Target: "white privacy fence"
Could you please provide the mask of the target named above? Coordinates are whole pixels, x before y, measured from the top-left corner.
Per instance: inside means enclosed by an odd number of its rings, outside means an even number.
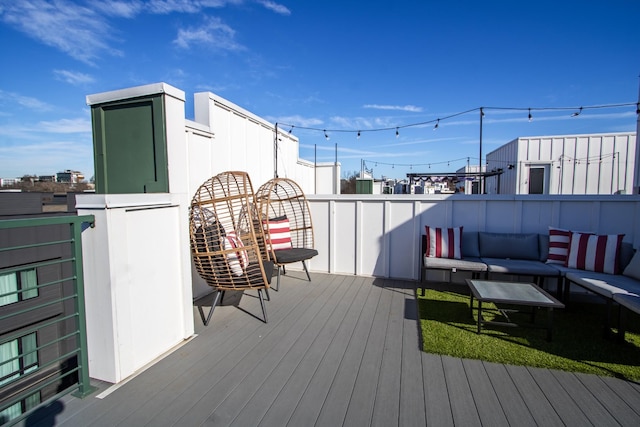
[[[314,223],[316,246],[320,254],[311,260],[310,269],[315,271],[417,280],[420,276],[420,240],[426,225],[440,227],[464,226],[465,230],[516,233],[546,233],[549,226],[603,234],[625,234],[624,241],[629,242],[637,249],[640,245],[640,196],[531,196],[444,195],[422,196],[409,195],[367,196],[317,196],[309,196]]]

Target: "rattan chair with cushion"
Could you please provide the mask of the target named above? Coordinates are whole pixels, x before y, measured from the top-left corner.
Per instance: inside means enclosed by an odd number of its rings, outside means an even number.
[[[312,220],[308,202],[300,186],[293,180],[286,178],[274,178],[263,184],[256,193],[256,197],[259,207],[265,240],[261,247],[268,253],[270,258],[278,268],[276,290],[279,289],[281,268],[286,275],[285,265],[291,263],[302,262],[303,267],[309,281],[311,281],[306,261],[319,254],[314,246],[314,236]]]
[[[257,290],[265,324],[267,319],[263,289],[268,299],[268,290],[273,271],[273,262],[263,258],[258,241],[264,241],[261,228],[247,226],[254,223],[252,206],[256,204],[255,197],[249,175],[243,172],[223,172],[209,179],[198,188],[191,202],[189,223],[192,256],[197,272],[215,291],[215,297],[206,320],[201,305],[199,308],[203,323],[207,325],[224,291],[234,291]]]

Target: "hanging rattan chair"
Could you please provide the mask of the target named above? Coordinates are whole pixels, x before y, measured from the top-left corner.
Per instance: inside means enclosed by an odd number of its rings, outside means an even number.
[[[223,172],[209,179],[200,186],[193,197],[190,208],[190,235],[192,255],[197,272],[215,291],[215,297],[206,320],[201,306],[198,307],[204,324],[208,325],[214,310],[224,291],[234,291],[257,290],[265,324],[267,320],[263,291],[268,295],[268,290],[273,271],[273,262],[263,258],[258,242],[264,239],[262,229],[249,225],[254,223],[252,213],[256,204],[255,197],[249,175],[243,172]]]
[[[308,203],[303,191],[295,181],[287,178],[275,178],[268,181],[259,188],[256,194],[265,240],[261,245],[278,268],[276,291],[280,287],[280,269],[286,274],[285,265],[301,261],[308,280],[311,281],[306,261],[319,254],[314,246],[314,237],[312,221]]]

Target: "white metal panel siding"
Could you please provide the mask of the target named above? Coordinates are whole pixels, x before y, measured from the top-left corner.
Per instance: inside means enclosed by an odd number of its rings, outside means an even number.
[[[357,245],[358,261],[356,267],[356,274],[362,274],[362,272],[369,272],[376,276],[388,276],[388,265],[386,264],[388,243],[384,241],[389,231],[389,224],[386,223],[384,202],[364,200],[356,202],[358,222],[362,224],[361,231],[357,236]]]
[[[208,157],[201,158],[191,155],[189,168],[196,169],[203,167],[212,173],[206,178],[226,170],[239,170],[248,172],[255,189],[268,180],[274,177],[275,157],[274,139],[275,127],[263,119],[212,93],[208,92],[195,94],[194,116],[197,123],[206,126],[215,137],[211,142],[212,148]],[[279,129],[277,153],[277,171],[279,177],[287,177],[296,181],[306,193],[312,193],[315,187],[314,176],[310,162],[299,159],[299,143],[296,136]],[[200,147],[199,152],[205,154]]]
[[[517,170],[516,168],[518,156],[518,146],[519,140],[516,139],[487,154],[486,158],[487,166],[487,171],[490,172],[495,170],[502,169],[503,173],[499,176],[488,177],[486,180],[486,194],[515,194],[517,183]],[[513,169],[509,169],[509,165],[513,165]]]
[[[500,194],[529,194],[529,168],[544,165],[548,167],[548,179],[545,183],[545,194],[632,194],[632,183],[635,164],[636,138],[635,132],[624,133],[552,136],[519,138],[508,143],[487,155],[488,170],[507,166],[500,179]],[[488,191],[492,194],[496,194],[497,178],[488,178]],[[509,162],[516,165],[516,170],[510,171],[508,167]]]
[[[331,219],[332,233],[331,264],[333,267],[333,273],[350,274],[357,274],[356,263],[357,250],[358,248],[356,236],[362,234],[362,222],[357,215],[357,207],[354,202],[337,199],[332,210],[333,216]],[[380,230],[372,230],[372,236],[380,235]],[[367,274],[372,275],[371,270]]]

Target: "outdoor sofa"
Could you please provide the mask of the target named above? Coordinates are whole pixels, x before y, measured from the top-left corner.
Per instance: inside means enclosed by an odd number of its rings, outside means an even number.
[[[447,271],[451,281],[451,274],[459,271],[471,273],[472,278],[491,278],[495,274],[501,274],[533,277],[535,282],[542,286],[546,279],[555,279],[557,296],[568,303],[572,284],[578,286],[603,298],[608,306],[605,325],[608,331],[611,324],[612,306],[616,304],[640,314],[640,251],[635,251],[630,243],[622,241],[623,235],[598,236],[592,233],[581,233],[550,227],[548,234],[536,233],[495,233],[479,231],[464,231],[463,227],[453,228],[431,228],[426,226],[426,234],[422,234],[422,295],[429,271],[434,270]]]

